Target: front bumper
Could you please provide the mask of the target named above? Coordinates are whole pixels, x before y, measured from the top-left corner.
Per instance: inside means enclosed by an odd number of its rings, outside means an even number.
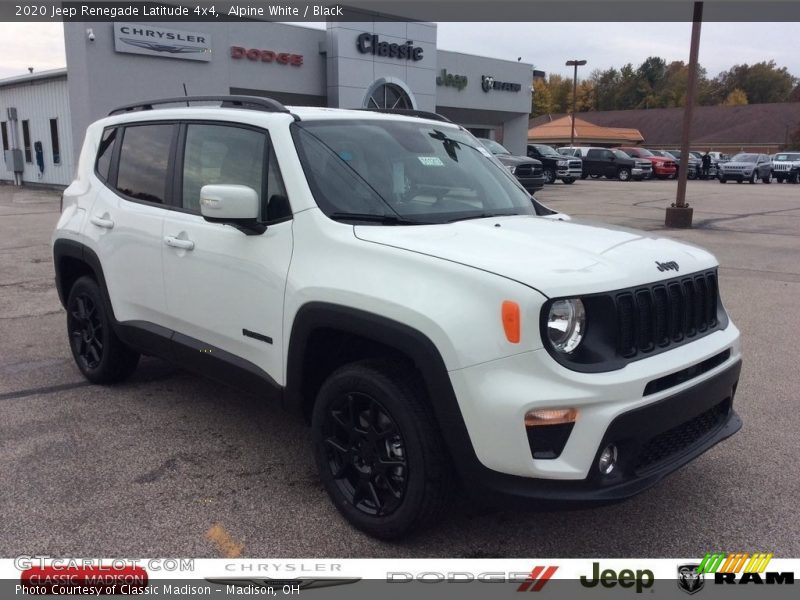
[[[581,177],[582,173],[582,168],[558,167],[556,173],[557,178],[562,179],[568,178],[571,179],[577,179]]]
[[[533,193],[539,191],[544,188],[545,182],[543,174],[542,176],[527,176],[517,177],[519,182],[529,193]]]
[[[650,168],[643,168],[635,167],[631,169],[631,174],[633,178],[638,179],[645,179],[653,177],[653,170]]]
[[[631,363],[616,372],[589,374],[572,372],[556,364],[543,349],[450,373],[473,448],[455,458],[472,492],[494,503],[509,504],[515,500],[600,501],[618,500],[637,494],[739,430],[741,423],[731,407],[741,363],[738,332],[732,322],[727,328],[672,351]],[[580,413],[563,452],[555,459],[533,459],[524,424],[524,414],[533,408],[576,407]],[[645,395],[647,384],[709,360],[723,352],[728,356],[714,367],[687,380],[678,378],[656,392]],[[609,476],[601,476],[596,466],[600,451],[612,442],[619,448],[619,464]],[[696,438],[687,437],[686,432],[701,431]]]
[[[727,172],[723,171],[720,173],[720,177],[730,181],[747,181],[752,177],[753,173],[751,172],[747,173],[743,172]]]

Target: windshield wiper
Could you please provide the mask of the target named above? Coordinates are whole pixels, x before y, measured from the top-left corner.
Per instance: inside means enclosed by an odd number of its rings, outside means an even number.
[[[483,213],[475,214],[456,218],[448,220],[447,223],[451,223],[459,221],[479,219],[496,217],[505,216],[517,216],[521,213],[493,213],[485,212]]]
[[[355,213],[339,212],[335,212],[328,215],[331,219],[339,221],[358,221],[379,223],[389,225],[420,225],[429,223],[407,219],[399,216],[386,214]]]

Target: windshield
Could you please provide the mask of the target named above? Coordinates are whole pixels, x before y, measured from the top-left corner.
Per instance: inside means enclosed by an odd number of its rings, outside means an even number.
[[[518,214],[535,215],[535,210],[530,197],[511,174],[488,153],[472,135],[452,126],[393,120],[331,120],[298,122],[293,127],[293,137],[314,198],[322,211],[333,219],[380,224],[426,224],[451,222],[456,220]]]
[[[552,156],[558,158],[562,157],[562,155],[550,146],[542,145],[532,145],[541,155],[546,156]]]
[[[779,154],[775,156],[774,161],[796,161],[800,160],[800,153],[794,153],[790,154]]]
[[[630,159],[631,157],[626,153],[620,150],[612,150],[612,151],[617,158],[622,159]]]
[[[652,157],[656,155],[652,152],[646,149],[642,148],[637,148],[636,151],[638,157]]]
[[[488,139],[483,138],[479,138],[478,141],[493,154],[497,155],[500,154],[506,154],[511,155],[510,151],[508,150],[498,142]]]
[[[733,162],[739,162],[752,163],[757,162],[758,155],[754,154],[745,153],[741,153],[734,156],[731,160]]]

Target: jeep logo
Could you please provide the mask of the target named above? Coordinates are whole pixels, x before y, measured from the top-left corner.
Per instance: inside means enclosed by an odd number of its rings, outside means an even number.
[[[677,272],[679,271],[679,266],[677,262],[673,261],[667,262],[663,262],[655,261],[658,271],[662,272],[666,271],[673,270]]]
[[[642,593],[643,589],[648,589],[653,586],[654,580],[654,575],[652,571],[647,569],[633,571],[629,569],[624,569],[617,573],[612,569],[607,569],[600,572],[599,563],[594,561],[593,566],[592,578],[590,579],[585,576],[580,577],[581,586],[589,588],[594,588],[599,584],[603,587],[608,588],[612,588],[618,585],[622,588],[631,588],[635,587],[636,593]]]

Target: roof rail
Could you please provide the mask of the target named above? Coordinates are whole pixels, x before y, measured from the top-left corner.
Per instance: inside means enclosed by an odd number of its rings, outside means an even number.
[[[416,117],[445,122],[452,123],[451,120],[440,114],[434,112],[411,109],[379,108],[363,108],[356,110],[360,110],[390,114],[394,114],[413,117]]]
[[[238,95],[223,95],[219,96],[196,96],[178,97],[133,103],[115,108],[108,115],[112,116],[128,112],[150,110],[159,105],[185,103],[187,107],[192,102],[219,102],[221,108],[237,108],[267,112],[273,112],[291,114],[289,110],[281,103],[270,98],[254,96]]]

